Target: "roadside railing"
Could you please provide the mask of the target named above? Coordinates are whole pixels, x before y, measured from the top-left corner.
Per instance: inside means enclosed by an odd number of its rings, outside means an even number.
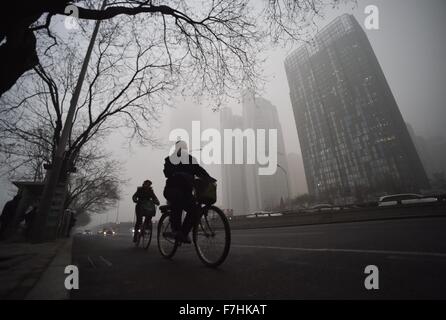
[[[400,205],[389,207],[348,208],[341,210],[336,210],[313,212],[294,210],[295,211],[282,212],[282,215],[274,215],[260,217],[236,216],[231,221],[231,227],[236,229],[288,226],[308,225],[344,222],[354,222],[378,220],[399,219],[425,217],[446,217],[446,202],[435,203]]]

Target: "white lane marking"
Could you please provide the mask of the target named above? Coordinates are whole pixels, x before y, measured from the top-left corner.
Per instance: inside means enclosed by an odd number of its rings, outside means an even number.
[[[96,266],[90,257],[89,255],[87,258],[90,264],[93,268],[96,268]]]
[[[103,256],[99,256],[100,259],[109,267],[113,266],[112,265],[112,263],[104,258]]]
[[[254,235],[255,236],[266,236],[264,235],[273,236],[299,236],[314,235],[318,235],[325,234],[325,232],[318,232],[314,231],[316,232],[292,232],[294,233],[288,232],[277,232],[273,234],[271,233],[260,233],[262,232],[254,233],[246,233],[234,234],[234,236],[238,237],[243,236],[250,237]]]
[[[265,246],[243,245],[231,245],[232,247],[245,248],[263,249],[284,250],[292,251],[313,252],[323,252],[346,253],[376,254],[397,255],[421,256],[446,258],[446,253],[424,252],[400,251],[376,250],[370,250],[348,249],[339,249],[321,248],[317,249],[307,248],[283,247],[273,246]]]
[[[265,234],[265,233],[249,233],[243,234],[244,233],[237,234],[233,234],[234,238],[255,237],[265,237],[265,235],[268,235],[268,237],[278,238],[285,237],[290,237],[288,236],[296,237],[317,236],[319,236],[325,234],[325,232],[297,232],[293,233],[289,232],[290,233],[273,233],[275,234],[269,233]]]

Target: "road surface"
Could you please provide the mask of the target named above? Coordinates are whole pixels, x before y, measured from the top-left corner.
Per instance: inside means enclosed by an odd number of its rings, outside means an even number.
[[[72,292],[71,299],[289,299],[405,299],[446,298],[446,218],[426,218],[352,223],[246,230],[233,230],[231,251],[225,263],[218,269],[210,269],[201,264],[192,245],[181,246],[173,260],[163,259],[158,252],[155,239],[147,252],[132,245],[130,233],[110,237],[78,235],[73,241],[73,263],[79,267],[80,279],[80,289]],[[376,265],[379,271],[379,290],[366,290],[364,284],[365,276],[364,271],[367,265]]]

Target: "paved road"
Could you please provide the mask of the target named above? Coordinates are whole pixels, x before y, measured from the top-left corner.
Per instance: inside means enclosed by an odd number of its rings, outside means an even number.
[[[182,246],[172,261],[161,258],[154,241],[148,252],[132,247],[130,234],[106,238],[98,236],[79,236],[75,238],[73,249],[73,263],[80,267],[80,289],[72,294],[72,299],[403,299],[446,298],[446,218],[430,218],[367,222],[234,231],[231,250],[227,261],[217,270],[204,267],[199,260],[192,246]],[[379,269],[379,290],[367,291],[364,286],[364,270],[367,265],[376,265]]]

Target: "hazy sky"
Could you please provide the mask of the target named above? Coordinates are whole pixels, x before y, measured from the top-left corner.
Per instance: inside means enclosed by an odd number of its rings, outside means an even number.
[[[444,97],[446,78],[446,45],[445,41],[446,1],[440,0],[359,0],[356,8],[352,10],[352,5],[340,10],[331,10],[320,24],[320,28],[342,13],[353,13],[362,26],[365,19],[364,8],[368,5],[376,5],[380,11],[380,30],[366,31],[396,99],[405,120],[412,125],[416,133],[427,137],[438,135],[446,136],[446,127],[444,123],[446,116]],[[167,154],[167,150],[155,150],[149,147],[144,148],[136,146],[130,151],[127,146],[122,147],[122,139],[117,135],[110,139],[110,148],[125,164],[124,176],[131,179],[125,188],[124,197],[119,206],[120,221],[133,220],[134,205],[131,201],[131,196],[139,184],[147,177],[154,182],[155,191],[163,201],[162,192],[165,180],[162,171],[164,158]],[[269,58],[265,66],[265,72],[269,79],[264,96],[277,106],[285,138],[285,145],[288,153],[299,151],[297,134],[289,96],[289,91],[283,64],[285,58],[296,46],[273,51],[269,54]],[[164,110],[163,124],[159,129],[158,135],[166,140],[170,129],[173,109]],[[219,116],[205,109],[201,117],[208,127],[218,127]],[[94,218],[94,224],[116,220],[116,210],[112,210],[108,213]],[[187,107],[179,103],[175,112],[177,117],[187,113]],[[2,188],[1,205],[8,197],[7,192],[8,188]],[[219,179],[219,168],[212,168],[211,173]]]
[[[352,6],[328,12],[324,21],[320,23],[321,28],[339,15],[345,12],[354,14],[362,26],[366,17],[364,10],[367,5],[376,5],[380,11],[380,30],[366,31],[396,99],[405,120],[412,124],[416,133],[428,136],[441,135],[446,136],[446,126],[442,123],[446,118],[446,109],[443,102],[443,93],[446,80],[446,64],[443,60],[446,55],[446,46],[444,38],[446,15],[446,3],[442,0],[370,0],[358,1],[357,7],[352,10]],[[299,152],[298,138],[289,96],[289,91],[283,64],[285,58],[296,46],[272,51],[265,66],[265,73],[269,78],[264,97],[277,106],[285,137],[287,152]],[[141,181],[141,176],[147,177],[153,180],[156,192],[161,198],[165,180],[162,172],[163,160],[168,150],[153,150],[149,148],[135,148],[133,155],[123,151],[121,157],[127,161],[127,175],[131,180],[128,185],[126,198],[120,203],[120,217],[126,216],[132,221],[133,205],[129,198]],[[202,118],[209,126],[218,126],[218,115],[204,108]],[[172,117],[172,110],[165,110],[164,124],[159,133],[162,136],[168,134]],[[179,118],[188,113],[188,105],[179,103],[174,115]],[[211,168],[212,174],[219,178],[219,169]],[[115,212],[109,214],[109,220],[116,216]],[[99,221],[107,221],[104,215]]]

